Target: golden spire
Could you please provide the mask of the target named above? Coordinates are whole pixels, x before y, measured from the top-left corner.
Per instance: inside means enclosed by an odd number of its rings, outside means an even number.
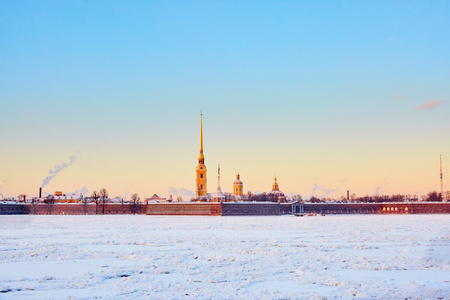
[[[200,136],[201,134],[200,139],[200,155],[203,155],[203,142],[202,127],[202,110],[201,112],[201,125]]]

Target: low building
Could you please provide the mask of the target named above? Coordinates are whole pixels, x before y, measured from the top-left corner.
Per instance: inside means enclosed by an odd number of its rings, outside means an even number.
[[[147,201],[145,202],[154,203],[160,203],[171,202],[171,199],[167,200],[166,198],[162,197],[160,197],[156,194],[155,193],[152,197],[144,199]]]

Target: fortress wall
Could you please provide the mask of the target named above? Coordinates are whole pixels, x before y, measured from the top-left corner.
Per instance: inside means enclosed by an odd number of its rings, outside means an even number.
[[[222,216],[236,216],[255,215],[253,216],[262,215],[281,215],[280,204],[274,203],[222,203]],[[283,213],[285,210],[283,207]]]
[[[103,209],[103,204],[96,205],[93,203],[85,204],[81,203],[75,204],[56,204],[50,205],[41,203],[37,204],[28,203],[22,204],[4,204],[0,203],[0,215],[11,214],[57,214],[82,215],[87,214],[91,215],[98,214],[132,214],[136,208],[136,214],[160,215],[189,215],[228,216],[273,215],[279,215],[292,214],[292,204],[262,203],[175,203],[141,204],[136,207],[128,203],[111,203],[105,204]],[[415,202],[413,203],[332,203],[308,203],[304,204],[304,213],[337,214],[413,214],[450,213],[450,203],[432,202],[419,203]]]
[[[430,202],[417,203],[417,202],[412,203],[404,202],[400,203],[390,202],[384,203],[305,203],[304,205],[305,213],[339,214],[413,214],[424,213],[428,214],[433,213],[450,213],[450,203],[446,203],[438,202],[434,203]]]
[[[24,206],[26,214],[33,214],[40,215],[44,214],[49,215],[83,215],[106,214],[133,214],[135,208],[132,204],[126,203],[123,204],[119,203],[105,203],[104,208],[102,204],[95,205],[95,203],[83,204],[84,203],[70,204],[37,204],[25,203]],[[140,204],[142,205],[136,207],[136,214],[145,214],[146,210],[145,204]]]
[[[450,213],[450,203],[441,203],[437,202],[439,203],[416,203],[412,204],[412,207],[413,213],[424,213],[428,214],[433,213]]]
[[[304,203],[304,212],[307,213],[335,214],[379,214],[383,213],[383,203]]]
[[[217,216],[221,215],[221,203],[159,203],[157,204],[148,204],[147,215],[196,215]]]
[[[393,202],[395,203],[383,203],[383,214],[411,214],[415,213],[413,208],[413,204],[411,203],[397,203]]]
[[[450,203],[434,202],[425,202],[421,203],[383,203],[383,214],[403,214],[407,213],[411,214],[421,214],[450,213]]]
[[[14,214],[12,215],[22,214],[26,214],[25,208],[23,204],[0,204],[0,215],[7,215]]]
[[[283,215],[289,215],[293,213],[292,208],[292,204],[288,203],[281,203],[280,205],[279,203],[280,210],[280,214]]]

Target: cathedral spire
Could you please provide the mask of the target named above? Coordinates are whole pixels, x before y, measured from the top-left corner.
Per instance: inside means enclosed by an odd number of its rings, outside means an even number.
[[[206,172],[207,172],[205,164],[204,166],[203,144],[202,123],[202,113],[201,111],[200,142],[200,151],[198,159],[198,164],[196,170],[196,198],[198,199],[202,198],[203,199],[207,197],[207,189],[206,184],[207,186]]]
[[[200,136],[200,155],[203,155],[203,141],[202,126],[202,110],[201,112],[201,121]]]

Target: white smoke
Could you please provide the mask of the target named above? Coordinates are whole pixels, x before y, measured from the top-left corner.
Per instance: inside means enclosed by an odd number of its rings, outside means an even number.
[[[376,196],[379,195],[380,189],[381,191],[381,186],[377,186],[375,189],[375,191],[372,195],[372,196]]]
[[[189,190],[185,188],[180,188],[178,189],[173,187],[169,187],[168,192],[169,194],[173,194],[172,195],[175,200],[177,196],[181,196],[186,202],[186,200],[190,200],[191,198],[195,198],[195,192],[191,190]]]
[[[129,199],[130,197],[130,193],[131,192],[127,191],[120,197],[125,200],[125,199]]]
[[[75,192],[72,193],[72,194],[77,196],[81,194],[84,196],[86,196],[88,194],[88,190],[86,186],[83,186],[80,190],[76,189]]]
[[[42,184],[41,187],[44,187],[49,184],[49,183],[57,174],[71,165],[76,161],[76,157],[77,156],[74,155],[70,156],[70,161],[67,163],[63,163],[60,165],[55,165],[54,168],[49,170],[49,176],[48,176],[44,179]]]
[[[310,199],[317,193],[315,192],[321,192],[323,193],[316,198],[322,199],[337,191],[336,189],[331,188],[327,188],[316,183],[315,182],[311,193],[311,194],[306,197]]]

